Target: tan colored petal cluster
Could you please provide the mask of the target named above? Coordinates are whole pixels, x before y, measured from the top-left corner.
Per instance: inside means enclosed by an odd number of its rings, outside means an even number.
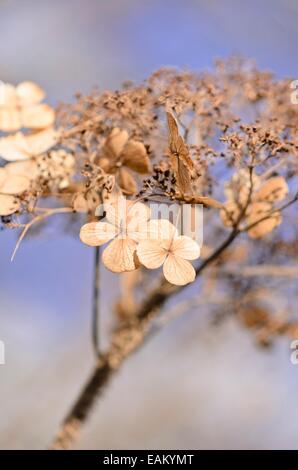
[[[106,172],[118,175],[117,176],[117,181],[121,189],[127,194],[133,194],[137,192],[137,183],[131,171],[141,174],[145,174],[150,173],[151,169],[150,161],[145,147],[142,142],[129,138],[128,132],[119,128],[114,128],[106,140],[103,149],[103,155],[99,160],[100,165]]]
[[[105,207],[106,211],[106,222],[93,222],[85,224],[81,229],[80,234],[81,241],[90,246],[100,246],[110,241],[109,245],[105,249],[102,256],[103,263],[111,272],[118,272],[131,271],[137,268],[138,264],[136,256],[136,247],[144,226],[146,227],[147,222],[150,216],[149,208],[143,204],[139,202],[134,203],[123,198],[120,198],[116,203],[109,204]]]
[[[20,132],[0,138],[0,157],[7,161],[17,161],[26,160],[42,154],[47,151],[57,143],[58,137],[58,132],[52,127],[40,131],[36,131],[25,134]]]
[[[20,209],[21,203],[17,196],[24,192],[30,187],[31,183],[31,176],[29,176],[31,173],[29,168],[24,168],[23,162],[18,162],[14,163],[10,163],[4,167],[0,168],[0,216],[6,216],[16,212]]]
[[[32,82],[26,81],[16,86],[6,83],[0,82],[0,130],[6,132],[11,132],[16,131],[22,128],[35,129],[42,129],[51,126],[54,122],[55,116],[54,111],[49,105],[40,102],[46,97],[44,92],[39,86]]]
[[[179,236],[176,227],[167,220],[149,220],[150,214],[148,207],[139,202],[134,203],[123,199],[107,206],[106,222],[93,222],[85,224],[81,229],[80,234],[81,241],[90,246],[100,246],[110,241],[102,256],[103,263],[110,271],[119,273],[136,269],[140,263],[149,269],[155,269],[163,266],[163,272],[167,281],[176,285],[184,285],[195,280],[195,270],[189,261],[198,258],[200,254],[200,247],[191,238],[184,236]]]
[[[13,162],[9,163],[0,169],[0,216],[4,216],[12,214],[19,210],[21,203],[17,196],[29,190],[35,180],[47,185],[52,188],[65,189],[69,184],[71,175],[74,173],[74,156],[62,150],[52,151],[47,155],[43,155],[29,160]]]
[[[167,281],[175,285],[184,285],[195,281],[195,269],[189,261],[197,259],[200,255],[200,248],[198,244],[188,236],[179,236],[176,227],[167,220],[157,220],[151,222],[155,223],[156,230],[158,234],[158,238],[150,237],[146,240],[142,240],[137,247],[137,255],[140,262],[148,269],[155,269],[162,266],[164,276]]]
[[[281,223],[282,219],[281,213],[275,210],[275,203],[283,200],[288,193],[288,187],[284,178],[280,176],[272,177],[263,183],[260,177],[253,175],[251,201],[246,208],[250,192],[250,180],[249,173],[243,170],[232,177],[232,179],[226,186],[225,194],[228,198],[224,209],[220,212],[223,223],[227,226],[232,226],[236,223],[244,208],[243,218],[248,226],[252,226],[248,231],[248,235],[252,238],[262,238],[268,234]]]

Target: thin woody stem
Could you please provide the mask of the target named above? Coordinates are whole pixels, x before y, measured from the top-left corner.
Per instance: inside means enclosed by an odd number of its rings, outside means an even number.
[[[140,347],[147,337],[150,331],[150,326],[162,307],[169,297],[178,293],[186,287],[184,286],[174,286],[163,280],[159,286],[146,299],[139,307],[135,315],[133,322],[129,322],[114,331],[108,351],[99,357],[91,374],[75,403],[70,410],[63,422],[60,429],[51,446],[50,449],[55,450],[70,449],[78,438],[82,427],[88,418],[97,400],[102,394],[105,387],[114,374],[120,367],[126,358]],[[203,261],[196,271],[197,278],[213,261],[215,261],[221,254],[234,240],[240,234],[239,230],[234,229],[229,235],[209,257]]]
[[[95,356],[98,357],[100,353],[99,330],[100,306],[100,248],[98,245],[94,250],[94,263],[93,286],[93,294],[92,317],[92,342]]]

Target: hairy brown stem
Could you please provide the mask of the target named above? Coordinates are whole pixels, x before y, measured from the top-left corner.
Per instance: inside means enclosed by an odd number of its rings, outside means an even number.
[[[159,286],[150,294],[140,306],[138,310],[135,314],[134,321],[126,324],[114,331],[108,351],[100,356],[90,376],[71,409],[64,420],[59,431],[52,444],[50,449],[57,450],[70,449],[78,437],[80,431],[90,414],[96,401],[102,394],[106,385],[127,357],[139,347],[145,340],[149,332],[152,321],[157,315],[160,309],[169,297],[183,290],[186,286],[174,286],[163,280]],[[239,233],[238,229],[234,229],[229,235],[209,257],[203,261],[196,271],[198,277],[206,267],[218,258],[225,249],[232,243]]]

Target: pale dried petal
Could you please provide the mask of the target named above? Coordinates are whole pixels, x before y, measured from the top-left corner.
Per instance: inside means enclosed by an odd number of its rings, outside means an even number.
[[[52,127],[45,130],[26,135],[21,132],[1,138],[0,141],[0,156],[7,161],[12,161],[25,160],[38,155],[46,151],[57,142],[57,134]]]
[[[246,206],[251,189],[251,182],[252,184],[252,190],[255,191],[259,188],[260,184],[260,177],[254,173],[251,176],[248,170],[243,168],[234,174],[229,182],[225,184],[225,188],[224,192],[226,196],[229,201],[237,202],[238,206]]]
[[[14,213],[19,210],[20,206],[20,201],[12,195],[8,195],[0,194],[0,216],[6,216]]]
[[[25,191],[29,188],[31,183],[29,178],[25,176],[21,175],[11,175],[6,173],[6,177],[0,179],[2,180],[0,188],[0,192],[4,194],[9,194],[13,195],[15,194],[19,194]],[[0,170],[5,170],[5,168],[0,168]]]
[[[53,125],[55,118],[55,114],[53,109],[49,105],[45,104],[38,104],[31,106],[22,108],[21,113],[21,119],[22,127],[30,128],[35,129],[40,129],[48,127]]]
[[[132,219],[138,218],[141,222],[143,222],[147,221],[150,216],[150,208],[145,204],[141,202],[137,201],[138,202],[128,200],[127,202],[128,212],[128,222]]]
[[[172,284],[177,285],[184,285],[194,281],[195,277],[195,271],[193,267],[190,262],[183,259],[173,254],[169,253],[163,266],[163,272],[166,280]]]
[[[280,212],[275,212],[264,220],[261,221],[250,229],[247,234],[252,238],[260,238],[268,234],[281,223],[282,218]],[[265,202],[257,202],[252,205],[247,221],[248,225],[253,224],[262,219],[268,215],[272,209],[272,204]]]
[[[131,271],[137,268],[135,254],[137,245],[134,241],[128,238],[117,238],[112,241],[104,251],[102,257],[102,261],[106,268],[113,272],[120,273],[118,272]]]
[[[0,83],[0,106],[4,106],[9,107],[18,105],[17,104],[17,100],[16,88],[12,85],[7,83],[1,82]]]
[[[176,255],[187,260],[193,260],[197,259],[200,255],[200,248],[198,244],[192,239],[190,237],[184,236],[179,236],[173,240],[171,249],[175,256]]]
[[[255,199],[259,201],[272,202],[270,203],[280,201],[284,199],[288,193],[288,186],[286,180],[282,177],[273,177],[264,183],[256,194]]]
[[[11,132],[19,130],[22,126],[21,120],[20,113],[18,109],[13,107],[10,108],[6,107],[0,107],[0,130],[6,132]]]
[[[18,101],[21,106],[25,106],[37,104],[43,100],[45,96],[45,92],[36,84],[30,81],[26,81],[21,83],[16,87],[17,98],[18,96]]]
[[[10,175],[20,175],[25,176],[30,180],[31,180],[35,179],[38,175],[38,168],[36,162],[32,160],[28,160],[24,161],[20,161],[16,162],[8,163],[5,167],[6,172]]]
[[[104,203],[104,209],[106,213],[106,219],[108,222],[116,227],[120,228],[121,224],[122,226],[126,220],[128,208],[128,203],[122,195],[114,197],[110,203],[110,199]]]
[[[130,140],[126,145],[121,155],[122,164],[137,172],[141,174],[150,173],[151,169],[150,161],[145,147],[143,143],[135,140]]]
[[[31,157],[30,152],[25,136],[20,132],[0,139],[0,156],[7,161],[25,160]]]
[[[171,243],[174,238],[178,235],[178,230],[169,220],[165,219],[152,219],[146,224],[142,225],[140,232],[140,239],[148,240],[146,239],[155,240],[167,240]]]
[[[51,127],[38,132],[29,133],[31,134],[26,135],[26,139],[29,149],[31,155],[36,156],[41,154],[47,151],[57,143],[59,134],[54,128]]]
[[[91,212],[95,212],[96,208],[100,205],[100,197],[98,193],[93,189],[92,189],[85,193],[79,193],[74,196],[73,203],[73,207],[76,212],[80,212],[84,213]],[[96,215],[100,215],[102,214],[98,214]]]
[[[137,193],[138,189],[138,187],[135,178],[134,178],[129,171],[122,167],[119,171],[118,176],[118,184],[125,194],[129,195]]]
[[[117,234],[115,231],[115,227],[110,224],[103,222],[93,222],[85,224],[81,229],[80,232],[80,238],[82,242],[90,246],[100,246],[106,243],[115,237]]]
[[[168,253],[167,250],[162,247],[160,241],[154,240],[144,240],[139,243],[137,250],[137,254],[140,261],[146,268],[151,269],[155,269],[160,267],[164,262]]]

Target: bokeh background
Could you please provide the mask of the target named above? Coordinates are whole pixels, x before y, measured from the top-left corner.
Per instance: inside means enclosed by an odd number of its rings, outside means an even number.
[[[76,91],[88,92],[95,85],[101,89],[116,88],[126,79],[140,80],[162,65],[175,65],[197,70],[211,66],[214,58],[237,53],[256,59],[260,67],[273,70],[277,75],[298,77],[297,40],[298,4],[296,0],[161,0],[0,0],[0,80],[16,83],[26,79],[35,81],[47,90],[49,102],[56,106],[59,100],[70,101]],[[298,448],[298,412],[297,401],[298,367],[290,363],[290,345],[284,340],[277,341],[272,349],[264,351],[257,348],[251,335],[232,319],[212,328],[208,328],[208,318],[195,309],[187,315],[173,322],[127,362],[98,405],[77,447],[101,449],[217,449]],[[51,227],[41,236],[25,240],[14,262],[9,261],[16,239],[15,232],[0,232],[0,339],[6,344],[6,365],[0,365],[0,449],[41,449],[46,447],[65,413],[88,375],[93,363],[90,341],[90,310],[92,251],[80,243],[77,236],[63,235]],[[102,299],[103,327],[107,332],[112,322],[111,305],[117,294],[117,284],[113,275],[102,270],[103,283],[109,286]]]

